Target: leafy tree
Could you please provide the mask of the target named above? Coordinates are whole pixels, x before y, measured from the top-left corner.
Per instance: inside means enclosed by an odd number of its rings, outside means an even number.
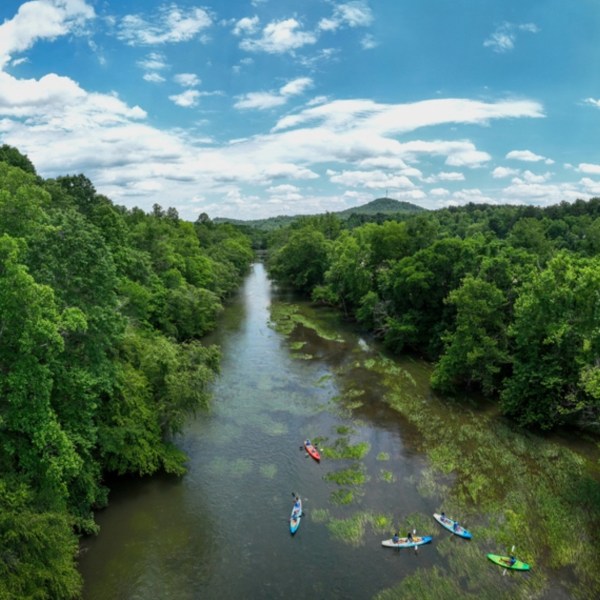
[[[330,246],[329,267],[324,276],[330,295],[330,299],[335,299],[336,303],[342,306],[346,315],[353,313],[363,297],[369,292],[372,284],[372,274],[367,265],[369,254],[369,247],[356,236],[344,231]]]
[[[307,228],[292,232],[288,242],[274,254],[269,265],[270,274],[276,279],[291,286],[300,291],[309,294],[315,286],[323,283],[324,275],[328,265],[328,250],[329,244],[323,233]]]
[[[494,285],[468,274],[458,289],[451,291],[446,301],[456,307],[456,317],[453,331],[443,336],[445,349],[432,375],[431,382],[435,388],[448,392],[456,392],[458,387],[468,387],[476,383],[488,395],[498,392],[501,381],[500,377],[509,362],[507,338],[507,325],[504,321],[506,296]]]
[[[581,259],[562,253],[551,260],[547,268],[532,277],[531,281],[525,284],[515,306],[515,318],[510,330],[514,345],[513,375],[506,380],[501,399],[504,412],[522,424],[548,429],[568,420],[597,414],[600,409],[598,387],[598,369],[597,358],[600,354],[600,301],[597,293],[600,288],[600,262],[596,259]]]
[[[36,175],[36,171],[34,166],[28,157],[20,152],[17,148],[4,144],[0,148],[0,161],[17,168],[29,174]]]

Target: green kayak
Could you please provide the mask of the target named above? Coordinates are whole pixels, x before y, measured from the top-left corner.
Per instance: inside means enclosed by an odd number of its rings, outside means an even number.
[[[516,560],[512,565],[509,556],[502,556],[493,554],[489,553],[491,554],[487,554],[487,558],[496,564],[508,569],[519,570],[529,570],[530,566],[522,561]]]

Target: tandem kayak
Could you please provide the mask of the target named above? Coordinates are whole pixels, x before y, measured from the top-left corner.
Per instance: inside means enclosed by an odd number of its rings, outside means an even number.
[[[319,452],[315,446],[307,439],[304,443],[304,447],[307,453],[313,458],[317,461],[321,461],[320,460],[321,457]]]
[[[454,520],[440,514],[434,512],[433,516],[442,526],[456,535],[462,537],[466,539],[472,539],[472,534],[467,530],[458,524],[458,522]]]
[[[395,543],[393,539],[384,540],[380,543],[385,547],[400,548],[407,548],[414,547],[429,543],[434,539],[430,536],[414,536],[411,541],[407,537],[401,538]]]
[[[292,535],[297,531],[299,527],[302,514],[302,502],[300,498],[297,498],[292,509],[290,520],[290,531]]]
[[[522,561],[517,560],[514,564],[510,564],[510,556],[502,556],[489,553],[487,554],[487,558],[496,564],[508,569],[519,570],[530,570],[530,566]]]

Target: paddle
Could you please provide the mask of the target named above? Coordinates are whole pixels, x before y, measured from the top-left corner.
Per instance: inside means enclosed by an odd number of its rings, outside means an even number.
[[[419,553],[418,552],[418,545],[415,545],[414,548],[415,554]],[[413,542],[416,535],[416,529],[413,529]]]
[[[514,544],[511,548],[510,555],[513,556],[514,554],[515,549],[515,545]],[[504,577],[509,569],[504,569],[503,574]]]

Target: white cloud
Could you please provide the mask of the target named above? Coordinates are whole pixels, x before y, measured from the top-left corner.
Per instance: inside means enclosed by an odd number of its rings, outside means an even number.
[[[12,19],[6,20],[0,25],[0,70],[4,67],[15,53],[20,53],[29,49],[39,40],[45,39],[52,40],[56,38],[78,30],[86,21],[95,17],[94,9],[84,0],[31,0],[20,5],[16,14]]]
[[[580,163],[576,170],[582,173],[591,174],[600,174],[600,164]]]
[[[600,197],[600,181],[596,181],[589,178],[581,178],[580,183],[588,194],[595,196]]]
[[[154,22],[150,22],[144,17],[138,14],[132,14],[124,16],[119,26],[118,38],[131,46],[146,45],[153,45],[188,41],[198,36],[198,34],[212,25],[212,20],[208,12],[201,8],[192,8],[188,10],[182,9],[173,4],[160,8]]]
[[[372,49],[376,47],[377,47],[378,44],[376,40],[373,35],[369,34],[368,34],[364,36],[363,37],[360,42],[362,48],[366,50]]]
[[[552,159],[536,154],[529,150],[515,150],[507,153],[505,158],[510,159],[517,160],[525,162],[538,162],[543,161],[549,165],[555,163]]]
[[[497,204],[498,202],[489,196],[483,194],[481,190],[476,188],[464,189],[457,191],[452,194],[452,200],[446,202],[447,205],[456,204],[474,203],[493,204]]]
[[[415,187],[414,183],[406,176],[387,173],[379,170],[369,171],[349,171],[337,172],[329,170],[328,174],[331,182],[350,187],[363,187],[369,189],[410,189]]]
[[[464,181],[465,177],[463,173],[459,172],[441,172],[435,177],[439,181]]]
[[[146,71],[157,71],[167,69],[168,65],[163,54],[156,52],[150,52],[145,59],[137,61],[136,65]]]
[[[584,103],[589,104],[597,108],[600,108],[600,99],[588,98],[587,97],[584,101]]]
[[[521,179],[517,178],[513,179],[513,182],[522,181],[529,183],[543,183],[547,181],[552,177],[552,173],[547,173],[539,175],[535,174],[529,170],[525,170],[521,175]]]
[[[301,24],[294,18],[284,20],[271,22],[264,29],[262,33],[262,37],[258,39],[245,39],[240,42],[240,48],[250,52],[264,52],[272,54],[281,54],[292,51],[306,45],[316,43],[317,39],[313,33],[300,30]]]
[[[143,79],[149,82],[154,83],[161,83],[165,81],[165,78],[157,72],[148,72],[143,75]]]
[[[189,73],[178,73],[173,78],[175,82],[184,87],[195,87],[201,84],[201,80],[195,74]]]
[[[492,177],[496,179],[505,178],[517,175],[521,172],[517,169],[513,169],[504,167],[496,167],[492,173]]]
[[[233,32],[234,35],[239,36],[243,34],[253,34],[257,31],[259,22],[258,16],[255,16],[251,18],[246,17],[241,19],[237,21],[234,27]]]
[[[438,197],[444,197],[449,195],[450,194],[449,190],[448,190],[444,188],[434,188],[429,191],[430,195]]]
[[[423,127],[451,123],[487,124],[492,119],[524,117],[537,118],[544,116],[541,104],[531,101],[502,101],[491,103],[465,99],[435,99],[406,104],[380,104],[370,100],[338,100],[322,105],[308,108],[297,114],[284,117],[275,125],[275,131],[310,123],[320,123],[332,129],[344,128],[351,124],[363,126],[373,132],[390,133],[403,133]]]
[[[308,88],[312,86],[313,80],[307,77],[302,77],[291,81],[280,88],[278,92],[251,92],[239,97],[234,107],[238,109],[253,109],[264,110],[285,104],[290,97],[301,94]]]
[[[496,29],[483,43],[483,47],[490,47],[494,52],[501,53],[505,53],[514,49],[515,42],[518,32],[524,32],[535,33],[539,32],[539,28],[534,23],[517,24],[505,22]]]
[[[582,196],[581,191],[576,189],[572,184],[563,184],[559,185],[555,184],[531,183],[523,181],[512,182],[514,183],[502,190],[503,195],[520,203],[527,203],[534,202],[542,205],[546,205],[556,204],[562,201],[573,201]]]
[[[362,0],[353,1],[337,5],[334,9],[333,15],[329,18],[322,19],[319,23],[318,28],[324,31],[334,31],[341,27],[346,26],[354,28],[359,26],[363,27],[371,24],[373,20],[372,14],[367,2]]]
[[[198,100],[200,96],[200,92],[196,90],[187,90],[179,94],[169,96],[169,99],[174,102],[177,106],[188,108],[196,106],[198,104]]]
[[[292,96],[302,94],[306,89],[310,88],[313,84],[313,80],[308,77],[303,77],[292,80],[280,88],[280,93],[284,96]]]
[[[234,107],[241,110],[253,109],[264,110],[285,104],[287,102],[287,98],[277,93],[263,92],[251,92],[242,96],[235,102]]]

